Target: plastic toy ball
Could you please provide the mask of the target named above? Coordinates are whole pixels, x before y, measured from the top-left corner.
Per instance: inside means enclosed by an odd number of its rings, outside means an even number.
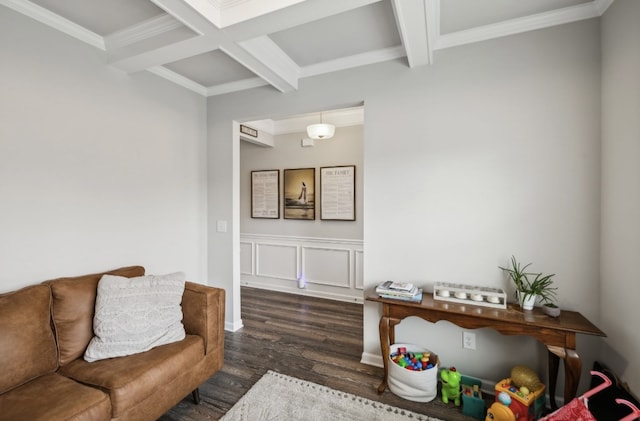
[[[504,392],[500,392],[498,396],[498,401],[504,405],[507,406],[511,405],[512,401],[510,396],[506,393]]]

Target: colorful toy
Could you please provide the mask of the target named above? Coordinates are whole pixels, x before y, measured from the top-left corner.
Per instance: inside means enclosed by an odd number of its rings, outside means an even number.
[[[485,407],[485,401],[481,389],[482,382],[478,379],[463,375],[461,377],[461,397],[462,413],[466,415],[470,416],[479,420],[484,420],[486,412]]]
[[[440,374],[442,382],[442,399],[444,403],[448,403],[449,399],[453,399],[456,406],[460,406],[460,385],[461,375],[455,368],[454,366],[449,369],[443,369]]]
[[[525,366],[519,365],[512,368],[511,373],[511,381],[513,385],[520,389],[524,387],[527,391],[531,391],[533,392],[544,386],[544,385],[540,380],[537,374],[531,369]]]
[[[494,420],[503,420],[532,421],[538,419],[541,415],[544,409],[545,401],[544,393],[545,387],[539,380],[537,376],[532,370],[523,366],[519,366],[511,372],[517,375],[519,383],[516,383],[513,379],[509,378],[500,381],[495,387],[496,397],[496,401],[490,408]],[[536,389],[528,389],[532,386],[536,386]],[[512,414],[513,418],[507,414]],[[527,386],[523,385],[525,382]]]
[[[397,352],[391,354],[392,361],[403,368],[414,371],[422,371],[430,369],[434,367],[434,361],[431,361],[431,354],[427,352],[421,353],[407,352],[406,347],[399,347]]]
[[[509,407],[512,402],[510,397],[506,392],[501,392],[496,396],[496,400],[487,411],[485,421],[516,421],[515,415]]]

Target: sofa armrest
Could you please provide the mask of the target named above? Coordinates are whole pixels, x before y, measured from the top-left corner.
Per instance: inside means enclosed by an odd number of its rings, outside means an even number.
[[[205,354],[219,352],[221,359],[223,356],[224,345],[225,305],[225,290],[219,288],[198,284],[191,282],[186,282],[182,301],[183,319],[186,333],[198,335],[204,338]]]

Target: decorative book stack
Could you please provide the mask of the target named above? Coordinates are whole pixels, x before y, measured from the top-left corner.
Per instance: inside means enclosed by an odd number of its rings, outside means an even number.
[[[376,287],[376,293],[382,298],[394,299],[413,302],[421,302],[422,300],[423,290],[411,283],[395,281],[385,281]]]

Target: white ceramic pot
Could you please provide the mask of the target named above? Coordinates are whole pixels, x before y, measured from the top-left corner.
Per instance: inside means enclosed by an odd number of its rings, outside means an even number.
[[[523,310],[532,310],[535,304],[537,297],[537,295],[525,295],[521,293],[519,293],[519,298],[520,304]]]

